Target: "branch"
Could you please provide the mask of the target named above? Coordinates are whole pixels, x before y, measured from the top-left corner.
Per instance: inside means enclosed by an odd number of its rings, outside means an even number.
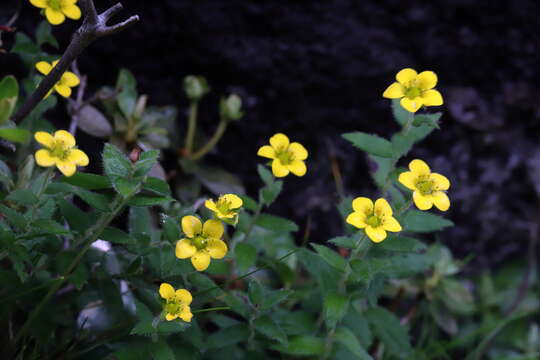
[[[133,16],[122,22],[110,26],[106,23],[111,17],[123,8],[120,2],[102,13],[98,15],[94,5],[93,0],[82,0],[81,3],[85,16],[83,23],[73,36],[71,41],[58,63],[46,77],[41,82],[35,91],[31,94],[13,117],[12,120],[16,123],[20,122],[29,115],[31,111],[35,108],[48,92],[58,81],[71,64],[83,51],[87,47],[98,38],[110,35],[121,31],[139,21],[139,16]]]

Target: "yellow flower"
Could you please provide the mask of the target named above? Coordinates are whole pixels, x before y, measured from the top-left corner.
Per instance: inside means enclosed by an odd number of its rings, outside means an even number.
[[[170,284],[166,283],[162,283],[160,286],[159,291],[160,296],[166,300],[166,302],[164,306],[164,310],[166,314],[166,320],[170,321],[175,319],[178,317],[187,322],[191,322],[193,315],[190,309],[190,305],[192,301],[192,296],[190,292],[185,289],[180,289],[176,290]]]
[[[182,229],[186,237],[178,241],[176,245],[176,256],[180,259],[190,258],[193,265],[197,271],[203,271],[208,268],[211,258],[220,259],[224,257],[228,250],[226,243],[220,239],[224,232],[224,225],[218,220],[208,220],[202,225],[200,220],[194,216],[184,216],[181,221]]]
[[[414,113],[423,106],[438,106],[443,104],[443,100],[441,95],[438,90],[433,89],[437,83],[437,75],[431,71],[424,71],[419,74],[413,69],[409,68],[405,68],[397,73],[396,78],[397,81],[390,85],[383,93],[383,97],[393,99],[401,99],[400,103],[403,108],[410,112]]]
[[[71,18],[69,19],[77,20],[81,18],[81,12],[80,8],[76,4],[78,0],[30,0],[31,4],[39,8],[44,9],[45,15],[50,24],[54,25],[58,25],[64,22],[66,17]]]
[[[358,197],[352,201],[353,212],[347,217],[346,222],[360,229],[365,229],[365,232],[372,241],[378,243],[384,240],[387,236],[386,231],[397,232],[402,230],[401,226],[398,221],[394,218],[392,209],[387,201],[383,198],[377,199],[374,205],[371,199],[364,197]]]
[[[263,145],[258,151],[257,155],[267,158],[272,159],[272,171],[275,177],[285,177],[291,172],[297,176],[304,176],[307,170],[304,161],[308,158],[308,153],[304,146],[299,143],[295,142],[290,143],[288,137],[280,132],[270,138],[270,145]]]
[[[72,176],[76,171],[76,166],[87,166],[89,162],[88,156],[81,150],[75,148],[76,143],[74,137],[68,132],[64,130],[59,130],[54,133],[54,136],[46,132],[35,132],[34,139],[46,148],[38,150],[35,154],[35,159],[38,165],[45,167],[55,166],[66,176]]]
[[[66,71],[61,77],[59,81],[55,84],[53,88],[46,94],[45,99],[52,93],[53,89],[62,96],[68,98],[72,92],[71,88],[79,85],[80,81],[78,77],[73,72]],[[59,60],[55,60],[50,64],[45,61],[40,61],[35,65],[37,70],[44,75],[48,75],[53,68],[55,67]]]
[[[416,206],[421,210],[429,210],[434,204],[440,211],[445,211],[449,209],[450,205],[450,201],[445,191],[449,189],[450,185],[450,181],[444,176],[440,174],[431,172],[429,167],[423,160],[415,159],[409,163],[409,171],[401,173],[398,178],[399,182],[409,189],[413,191],[413,199]]]
[[[238,212],[243,203],[241,198],[234,194],[225,194],[218,198],[217,202],[215,202],[211,199],[205,200],[205,205],[208,209],[212,210],[217,218],[224,220],[229,219],[229,220],[237,218]]]

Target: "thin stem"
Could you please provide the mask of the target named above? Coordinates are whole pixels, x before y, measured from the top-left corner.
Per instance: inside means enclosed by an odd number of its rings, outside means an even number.
[[[217,143],[223,135],[227,127],[228,123],[227,119],[222,118],[212,138],[198,151],[190,157],[192,160],[196,160],[202,157],[212,150]]]
[[[190,156],[192,152],[194,140],[196,129],[198,114],[198,101],[192,101],[189,108],[188,119],[188,127],[185,140],[185,146],[186,156]]]
[[[403,134],[406,135],[407,135],[413,123],[414,119],[414,113],[410,112],[409,114],[409,118],[406,123],[404,127],[403,128]]]
[[[81,260],[90,247],[97,239],[109,224],[119,213],[124,207],[130,198],[123,198],[118,194],[113,202],[112,211],[109,213],[104,213],[99,219],[94,226],[87,230],[86,237],[83,243],[83,247],[72,261],[65,272],[56,280],[46,295],[31,314],[22,327],[14,341],[14,347],[23,338],[33,322],[47,304],[52,297],[58,290],[69,278],[78,265]]]
[[[212,307],[214,308],[210,308],[198,310],[192,311],[193,314],[197,313],[201,313],[213,311],[230,310],[230,307]]]

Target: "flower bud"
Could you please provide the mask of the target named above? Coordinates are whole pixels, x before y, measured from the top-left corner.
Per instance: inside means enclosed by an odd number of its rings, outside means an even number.
[[[206,80],[204,77],[200,76],[189,75],[184,78],[184,89],[188,98],[192,101],[199,101],[205,94],[209,92],[209,88]]]
[[[222,98],[220,102],[220,112],[222,117],[228,120],[239,120],[243,116],[243,112],[241,111],[242,105],[242,99],[236,94],[232,94],[226,98]]]

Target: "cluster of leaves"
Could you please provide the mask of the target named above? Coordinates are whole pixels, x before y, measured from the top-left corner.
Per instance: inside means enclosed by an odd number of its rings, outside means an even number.
[[[181,174],[165,182],[159,163],[160,151],[180,142],[176,109],[147,107],[147,96],[137,94],[135,77],[126,70],[121,70],[115,88],[103,88],[94,99],[100,100],[102,109],[91,101],[71,106],[70,113],[77,118],[79,128],[92,136],[107,139],[101,158],[103,175],[79,172],[73,176],[55,178],[51,171],[37,168],[28,145],[17,145],[17,151],[0,157],[0,325],[4,332],[0,345],[7,358],[154,359],[221,359],[225,353],[233,359],[303,358],[340,359],[476,359],[486,354],[492,359],[532,359],[540,356],[539,326],[530,319],[539,309],[536,273],[530,275],[531,290],[511,313],[515,298],[515,286],[526,269],[515,263],[495,274],[483,273],[478,279],[459,276],[464,263],[453,258],[449,249],[434,239],[433,234],[454,224],[438,214],[411,209],[411,193],[396,180],[403,170],[398,164],[416,144],[439,127],[440,113],[414,115],[402,110],[397,101],[392,104],[393,117],[403,129],[388,140],[362,131],[342,135],[376,164],[372,177],[376,188],[388,199],[403,230],[376,244],[345,223],[353,197],[344,198],[336,207],[344,220],[344,232],[322,244],[307,244],[299,238],[299,225],[272,213],[271,205],[278,200],[284,184],[262,165],[256,168],[262,184],[257,197],[245,195],[239,181],[222,170],[206,167],[196,156],[197,141],[190,140],[178,160]],[[244,205],[237,225],[228,227],[225,238],[230,251],[223,260],[213,261],[203,274],[194,270],[189,261],[176,259],[174,247],[181,237],[180,218],[197,212],[208,219],[213,214],[200,207],[204,187],[212,193],[240,193]],[[43,113],[57,103],[53,95],[45,101],[18,127],[8,121],[21,95],[14,77],[5,77],[0,83],[0,137],[11,142],[19,142],[10,134],[14,128],[26,132],[26,144],[32,131],[53,129]],[[163,281],[188,290],[193,294],[193,321],[163,321],[163,305],[157,290]],[[14,51],[30,69],[44,42],[56,43],[46,25],[39,26],[36,43],[19,33]],[[189,120],[196,119],[197,106],[208,89],[205,81],[195,77],[186,79],[186,92],[190,101]],[[221,126],[242,116],[238,99],[231,96],[220,101]],[[28,94],[36,83],[27,79],[24,88]],[[129,157],[124,154],[136,148],[144,150]]]

